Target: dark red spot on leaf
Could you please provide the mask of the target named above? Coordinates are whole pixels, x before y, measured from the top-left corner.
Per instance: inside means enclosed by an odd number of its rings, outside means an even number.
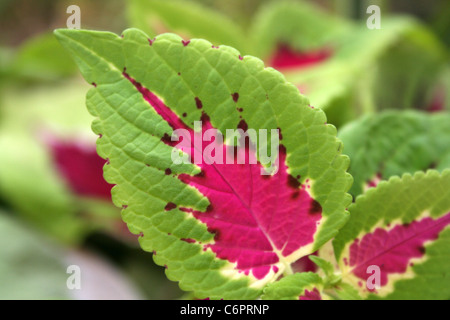
[[[170,202],[165,206],[165,210],[168,211],[175,209],[177,207],[175,203]]]
[[[282,140],[283,138],[282,133],[280,128],[278,126],[277,130],[278,128],[279,136],[279,140]]]
[[[182,238],[179,240],[189,243],[195,243],[196,241],[194,239],[186,238]]]
[[[195,97],[195,99],[196,105],[198,109],[202,109],[203,105],[201,100],[197,97]]]
[[[245,133],[248,129],[248,126],[245,120],[241,120],[238,125],[237,127],[238,129],[242,129]]]
[[[320,204],[316,201],[314,200],[313,199],[309,210],[309,214],[315,215],[316,214],[321,214],[322,212],[322,208]]]
[[[195,177],[200,178],[204,178],[205,176],[205,172],[203,171],[201,171],[195,175]]]
[[[172,143],[171,138],[166,132],[161,139],[161,141],[165,143],[166,144],[171,145]]]
[[[202,112],[200,119],[204,127],[205,123],[206,123],[210,121],[210,118],[206,113]]]
[[[296,189],[298,189],[300,186],[301,185],[299,181],[291,175],[288,175],[287,180],[288,178],[288,185],[293,188]]]

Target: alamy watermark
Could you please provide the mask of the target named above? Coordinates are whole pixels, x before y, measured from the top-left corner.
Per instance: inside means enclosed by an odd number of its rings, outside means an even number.
[[[81,290],[81,268],[77,265],[71,265],[67,267],[67,269],[66,273],[71,275],[67,278],[66,284],[68,289],[71,290]]]
[[[371,5],[367,8],[366,12],[367,14],[371,14],[368,18],[366,22],[367,28],[371,30],[377,29],[381,29],[381,10],[379,6],[377,5]]]
[[[68,29],[80,29],[81,27],[81,10],[79,6],[75,5],[71,5],[67,7],[66,13],[71,14],[68,18],[66,22],[66,25]]]
[[[371,265],[367,267],[366,272],[366,273],[371,275],[366,279],[366,285],[367,289],[371,290],[371,291],[379,289],[381,286],[381,270],[379,266],[375,265]]]

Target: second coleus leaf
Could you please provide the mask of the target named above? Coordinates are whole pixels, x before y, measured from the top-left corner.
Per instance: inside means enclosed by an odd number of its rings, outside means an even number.
[[[72,54],[87,81],[94,84],[87,97],[88,110],[96,117],[92,129],[99,135],[98,154],[108,160],[104,170],[106,181],[116,185],[112,190],[113,202],[123,209],[122,215],[132,232],[141,234],[140,242],[144,250],[153,252],[155,263],[165,267],[168,278],[179,282],[182,290],[193,291],[197,298],[251,299],[260,296],[266,284],[276,281],[281,275],[292,273],[291,264],[316,250],[335,235],[348,218],[345,209],[352,199],[347,193],[353,178],[346,172],[349,162],[347,157],[341,155],[342,145],[336,138],[336,129],[327,123],[323,111],[309,107],[307,99],[278,72],[265,66],[259,59],[248,56],[242,57],[234,48],[223,46],[217,47],[204,40],[184,40],[175,34],[165,34],[152,39],[139,30],[129,29],[120,37],[112,33],[71,30],[57,30],[56,34],[60,41]],[[260,151],[268,137],[270,141],[267,147],[273,160],[270,168],[264,164]],[[239,136],[248,135],[248,139],[221,138],[220,133],[236,129]]]
[[[413,176],[406,174],[400,178],[396,176],[380,183],[377,187],[369,189],[364,195],[359,196],[349,208],[351,218],[333,241],[336,256],[344,284],[350,284],[357,289],[363,298],[376,299],[448,299],[450,295],[449,259],[450,255],[450,170],[444,170],[441,174],[433,170],[425,172],[416,172]]]

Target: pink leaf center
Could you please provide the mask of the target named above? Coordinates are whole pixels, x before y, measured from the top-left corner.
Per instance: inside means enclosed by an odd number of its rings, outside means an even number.
[[[439,234],[446,226],[450,224],[450,212],[439,219],[433,219],[428,217],[418,221],[414,221],[409,224],[397,225],[388,231],[378,227],[374,232],[365,235],[359,242],[358,238],[350,247],[350,267],[353,267],[352,272],[360,279],[367,280],[372,274],[367,272],[367,268],[372,265],[379,266],[381,273],[380,285],[385,286],[388,282],[388,275],[396,273],[405,273],[412,258],[421,258],[425,253],[425,249],[424,245],[428,241],[436,240]]]
[[[202,172],[195,176],[184,174],[177,175],[179,180],[195,188],[209,200],[210,204],[205,212],[179,206],[179,210],[189,213],[206,225],[209,231],[214,234],[214,242],[204,245],[204,250],[211,249],[218,258],[235,263],[238,270],[247,274],[252,273],[258,280],[264,277],[271,271],[278,272],[277,264],[281,256],[288,257],[304,246],[313,243],[316,230],[321,219],[322,207],[309,194],[305,185],[301,185],[298,179],[288,174],[286,162],[286,150],[282,145],[279,150],[279,169],[275,175],[261,175],[262,165],[255,160],[254,146],[246,143],[242,153],[235,150],[234,154],[247,160],[244,164],[227,164],[226,157],[230,148],[236,148],[214,140],[208,144],[204,142],[200,151],[193,141],[209,129],[214,129],[207,115],[203,112],[201,132],[195,132],[190,128],[155,95],[124,72],[124,76],[128,79],[162,118],[174,129],[186,129],[189,133],[186,139],[190,140],[190,147],[182,150],[195,160],[203,155],[206,147],[223,151],[223,164],[202,162],[197,164]],[[176,148],[178,142],[174,142],[163,136],[162,141]],[[165,209],[173,209],[175,204],[169,203]],[[200,98],[195,98],[196,106],[201,103]],[[245,121],[241,121],[243,129],[247,128]]]

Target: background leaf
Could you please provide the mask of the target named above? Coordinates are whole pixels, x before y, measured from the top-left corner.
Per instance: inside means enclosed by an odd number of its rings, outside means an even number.
[[[110,299],[117,300],[142,299],[141,295],[127,279],[124,275],[107,261],[86,250],[69,249],[54,242],[33,229],[29,226],[20,222],[9,213],[0,212],[0,241],[9,245],[3,245],[0,252],[0,298],[9,300],[66,299],[88,300],[99,299],[97,300]],[[78,266],[80,271],[80,288],[71,290],[66,283],[73,283],[69,277],[74,276],[73,272],[67,272],[68,267],[73,265]]]
[[[292,49],[305,52],[321,49],[325,47],[333,47],[344,32],[348,32],[352,23],[337,16],[328,13],[312,4],[305,1],[294,2],[292,1],[276,1],[268,3],[260,8],[253,19],[252,26],[248,32],[254,45],[251,49],[252,53],[265,59],[272,54],[280,43],[288,44]]]
[[[359,120],[348,124],[339,131],[338,136],[345,144],[345,152],[352,160],[349,169],[355,180],[350,192],[356,197],[369,187],[374,185],[381,180],[385,180],[392,176],[434,168],[441,170],[448,168],[448,159],[450,152],[450,114],[446,113],[429,114],[411,111],[406,112],[394,111],[389,111],[379,114],[367,115]]]
[[[45,33],[29,40],[24,44],[20,48],[16,54],[14,61],[11,67],[13,73],[19,76],[33,80],[56,80],[65,77],[76,75],[76,69],[74,65],[69,62],[69,58],[54,37],[52,33]]]
[[[8,169],[0,171],[0,191],[6,202],[17,214],[65,243],[79,243],[91,232],[101,229],[119,236],[126,233],[121,231],[120,213],[112,204],[110,198],[100,197],[96,194],[76,193],[84,188],[90,190],[103,183],[102,168],[104,161],[95,154],[95,137],[89,128],[90,114],[82,106],[85,100],[85,93],[87,86],[79,81],[72,81],[53,87],[39,87],[29,88],[26,95],[19,89],[11,89],[0,99],[2,104],[0,120],[0,167]],[[70,170],[73,175],[84,178],[85,185],[78,185],[78,190],[63,172],[65,169]],[[93,172],[88,170],[81,172],[83,158],[88,162],[96,161],[97,167],[92,168]],[[78,163],[70,165],[63,160],[78,155]],[[78,151],[74,153],[67,145]]]
[[[173,32],[182,35],[187,38],[202,38],[207,39],[215,45],[227,45],[232,46],[245,53],[247,45],[243,29],[237,24],[226,16],[217,11],[208,8],[192,1],[169,0],[165,1],[151,0],[131,0],[128,9],[129,25],[140,29],[147,33],[151,38],[159,34],[167,32]]]
[[[370,30],[364,25],[355,26],[335,39],[335,43],[332,47],[333,54],[326,60],[311,67],[284,71],[287,79],[298,86],[302,92],[310,98],[312,104],[325,110],[330,122],[339,126],[364,113],[387,109],[404,109],[408,108],[427,109],[431,104],[433,91],[437,82],[438,71],[445,66],[446,51],[430,32],[415,20],[402,17],[385,17],[383,21],[383,28],[379,30]],[[406,77],[404,72],[406,69],[410,71]]]
[[[27,228],[20,225],[12,218],[8,216],[3,212],[0,212],[0,235],[3,244],[8,243],[8,245],[3,245],[0,251],[0,296],[1,299],[69,299],[69,293],[66,284],[67,277],[66,270],[62,262],[61,256],[61,252],[56,252],[50,243],[38,236]],[[34,276],[39,273],[39,277]]]
[[[367,298],[406,299],[448,299],[450,295],[449,286],[450,280],[448,262],[450,243],[450,231],[448,227],[450,223],[450,170],[446,170],[441,174],[431,170],[426,173],[418,172],[412,176],[406,173],[402,178],[394,177],[387,182],[383,182],[360,197],[349,208],[351,215],[348,222],[333,242],[335,253],[341,269],[343,281],[349,283],[359,290],[362,295]],[[367,268],[373,265],[380,267],[380,288],[373,291],[366,286],[366,281],[374,273]]]

